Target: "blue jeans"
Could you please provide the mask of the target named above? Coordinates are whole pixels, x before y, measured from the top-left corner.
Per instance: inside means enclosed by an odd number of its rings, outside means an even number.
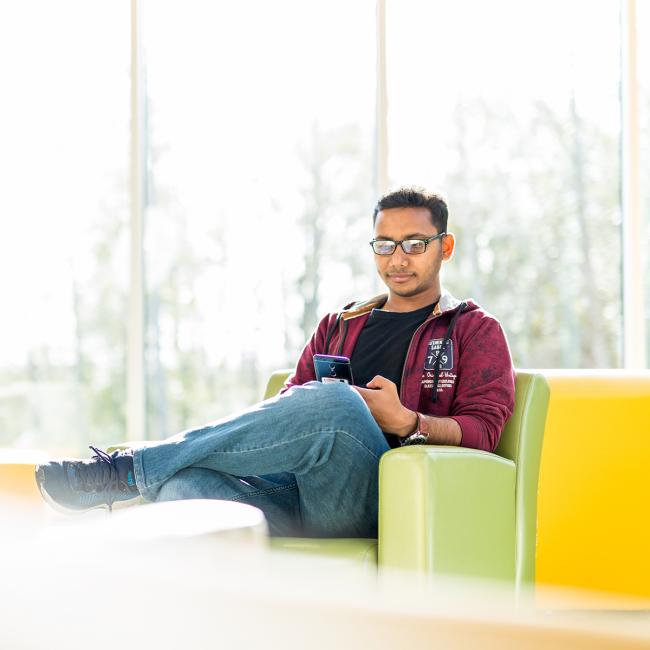
[[[256,405],[244,411],[201,428],[186,431],[151,445],[134,450],[134,466],[137,487],[147,501],[161,501],[196,498],[209,498],[239,501],[259,507],[265,514],[272,535],[298,535],[320,537],[377,537],[378,467],[380,457],[389,447],[383,434],[360,395],[346,384],[310,382]]]

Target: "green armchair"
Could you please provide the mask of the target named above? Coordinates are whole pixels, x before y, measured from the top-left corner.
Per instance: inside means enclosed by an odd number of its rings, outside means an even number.
[[[513,583],[519,592],[533,585],[535,580],[537,489],[543,437],[550,390],[545,378],[539,374],[517,371],[515,386],[515,410],[505,427],[495,453],[450,446],[414,446],[389,450],[380,460],[379,539],[341,539],[271,538],[271,546],[277,550],[311,553],[355,561],[371,567],[412,570],[433,575],[456,575],[501,580]],[[280,391],[290,371],[280,370],[273,373],[268,382],[264,398],[272,397]],[[109,451],[128,445],[110,446]]]
[[[274,538],[271,544],[276,548],[346,557],[369,563],[377,562],[379,567],[420,571],[433,575],[457,575],[509,581],[520,590],[533,585],[535,577],[535,559],[537,490],[541,452],[549,395],[548,384],[542,375],[517,371],[515,390],[515,411],[506,425],[495,453],[450,446],[413,446],[390,450],[383,455],[380,464],[379,540],[361,540]],[[264,398],[276,395],[290,371],[277,371],[270,377]]]

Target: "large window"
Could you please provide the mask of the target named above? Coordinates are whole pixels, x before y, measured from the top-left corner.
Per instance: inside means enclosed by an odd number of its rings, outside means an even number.
[[[153,0],[144,4],[143,33],[147,96],[150,185],[146,215],[148,432],[156,438],[259,400],[267,374],[273,368],[291,366],[322,313],[374,291],[369,246],[371,232],[375,66],[374,1],[303,3],[285,1],[244,3],[167,2]]]
[[[127,1],[104,3],[69,0],[0,3],[0,78],[2,82],[2,103],[0,109],[0,159],[2,234],[0,238],[0,293],[3,302],[0,344],[0,446],[76,449],[87,443],[89,437],[99,442],[123,437],[125,408],[125,308],[127,296],[128,248],[129,22]]]
[[[377,196],[375,169],[384,170],[384,146],[376,147],[376,0],[301,2],[291,0],[234,2],[29,0],[0,4],[0,76],[4,98],[0,108],[0,215],[0,289],[4,304],[0,350],[0,444],[80,452],[85,444],[118,441],[126,435],[127,384],[146,393],[145,436],[158,438],[231,412],[260,398],[269,370],[292,365],[320,316],[352,300],[373,295],[379,288],[369,247],[372,208]],[[621,176],[621,2],[559,2],[385,0],[389,185],[421,184],[446,196],[459,249],[445,272],[445,283],[456,295],[474,298],[503,321],[518,367],[617,367],[622,365]],[[131,137],[130,76],[131,52],[140,52],[139,96],[143,98],[144,232],[140,247],[144,261],[144,346],[131,348],[130,360],[144,358],[144,387],[135,370],[127,383],[127,340],[140,330],[128,299],[135,296],[129,251],[132,228],[129,157]],[[638,2],[639,88],[642,207],[650,250],[650,20],[647,3]],[[139,6],[141,40],[130,34],[131,7]],[[645,320],[650,364],[650,282],[646,282]]]
[[[445,282],[457,294],[473,297],[503,320],[517,366],[524,367],[615,367],[621,365],[621,308],[620,210],[619,3],[566,3],[559,0],[541,3],[467,0],[452,2],[395,1],[388,4],[387,19],[390,179],[395,184],[415,182],[440,191],[450,200],[450,227],[458,237],[457,257],[447,268]]]

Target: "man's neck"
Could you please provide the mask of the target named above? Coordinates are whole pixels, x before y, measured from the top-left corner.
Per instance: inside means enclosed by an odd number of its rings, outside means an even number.
[[[436,303],[440,298],[441,294],[440,290],[433,292],[428,292],[414,296],[405,297],[390,293],[388,299],[383,307],[384,310],[394,312],[408,312],[415,311],[428,305]]]

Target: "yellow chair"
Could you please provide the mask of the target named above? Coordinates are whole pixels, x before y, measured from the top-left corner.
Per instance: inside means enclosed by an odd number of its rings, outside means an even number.
[[[538,509],[537,583],[643,598],[650,606],[650,372],[580,370],[576,371],[543,371],[552,389],[541,462]]]
[[[47,461],[47,456],[44,452],[38,451],[14,449],[0,449],[0,498],[7,498],[33,501],[40,504],[42,499],[34,478],[34,471],[35,465]]]

